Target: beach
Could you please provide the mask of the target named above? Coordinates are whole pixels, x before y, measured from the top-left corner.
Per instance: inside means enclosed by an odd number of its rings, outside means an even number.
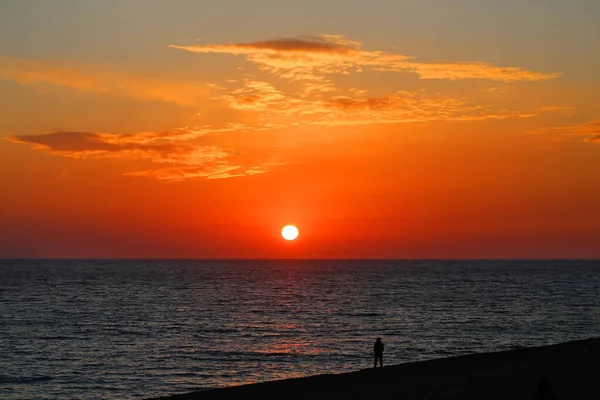
[[[332,400],[337,399],[401,399],[405,400],[420,399],[491,399],[511,399],[515,400],[535,399],[540,379],[545,377],[556,400],[600,399],[600,339],[595,338],[539,347],[523,348],[500,352],[476,354],[395,365],[346,373],[321,375],[209,390],[186,394],[155,398],[166,400],[290,399]]]

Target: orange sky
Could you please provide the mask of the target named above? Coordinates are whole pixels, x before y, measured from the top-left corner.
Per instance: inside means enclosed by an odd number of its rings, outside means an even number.
[[[600,79],[582,68],[578,57],[589,57],[589,71],[600,66],[600,59],[578,53],[565,62],[560,52],[524,51],[527,42],[549,51],[559,43],[551,39],[529,41],[525,33],[513,48],[498,45],[496,54],[477,40],[475,26],[461,48],[455,47],[460,30],[451,30],[435,47],[425,33],[409,37],[306,33],[310,25],[292,35],[274,24],[270,34],[240,28],[221,37],[217,27],[192,37],[166,33],[178,20],[165,14],[165,27],[149,27],[131,19],[118,26],[127,44],[147,28],[143,45],[129,47],[128,58],[117,55],[118,42],[98,39],[81,26],[71,27],[71,42],[59,37],[61,30],[34,31],[34,17],[10,2],[6,10],[20,16],[22,25],[7,28],[23,43],[0,42],[0,257],[334,258],[600,258],[600,138]],[[279,233],[285,224],[297,224],[301,236],[294,242],[284,242]],[[86,40],[96,40],[97,57],[90,55]],[[45,34],[49,45],[32,44],[36,36]],[[53,40],[63,40],[63,50],[53,50]],[[564,41],[580,42],[578,37],[563,37]]]

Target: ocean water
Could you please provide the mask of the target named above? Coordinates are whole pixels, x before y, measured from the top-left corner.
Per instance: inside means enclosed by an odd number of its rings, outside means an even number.
[[[381,335],[386,347],[384,362],[392,364],[472,353],[506,350],[524,346],[535,346],[598,336],[600,329],[600,261],[184,261],[0,260],[0,398],[21,399],[138,399],[232,385],[324,373],[351,371],[372,366],[373,339]]]

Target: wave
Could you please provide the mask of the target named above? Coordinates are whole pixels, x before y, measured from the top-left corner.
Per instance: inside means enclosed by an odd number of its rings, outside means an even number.
[[[338,312],[333,315],[347,317],[383,317],[386,315],[382,313],[372,312]]]
[[[241,330],[238,328],[201,328],[197,330],[200,333],[195,334],[196,337],[200,337],[205,336],[201,334],[211,334],[215,333],[219,334],[236,333],[237,333]]]
[[[39,340],[43,340],[48,341],[55,340],[59,341],[63,340],[68,341],[74,340],[83,341],[91,340],[92,339],[91,335],[89,336],[63,336],[59,335],[55,336],[47,336],[41,335],[43,336],[37,336],[38,341]]]
[[[36,376],[24,377],[15,377],[0,375],[0,385],[17,384],[27,384],[48,381],[54,378],[47,376],[40,376],[34,377]]]

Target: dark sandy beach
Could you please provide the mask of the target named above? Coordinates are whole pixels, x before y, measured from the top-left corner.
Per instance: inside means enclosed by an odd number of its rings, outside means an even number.
[[[533,399],[536,394],[538,382],[542,377],[547,378],[556,399],[570,400],[585,399],[600,399],[600,339],[590,339],[554,345],[493,353],[477,354],[389,366],[381,369],[367,369],[349,373],[322,375],[210,390],[161,398],[173,400],[252,399],[308,399],[312,400],[327,399],[401,399],[405,400],[416,399],[509,399],[518,400]]]

